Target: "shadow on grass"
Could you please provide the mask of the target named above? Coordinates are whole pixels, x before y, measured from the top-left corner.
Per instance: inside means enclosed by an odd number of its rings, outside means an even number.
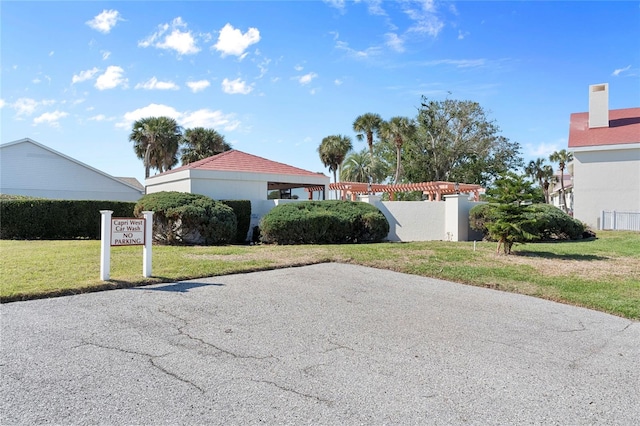
[[[532,257],[539,257],[547,259],[570,260],[584,261],[603,260],[607,260],[610,258],[602,256],[585,254],[560,254],[551,252],[541,251],[515,250],[514,249],[513,254],[521,256]]]
[[[186,293],[190,290],[195,288],[211,286],[224,286],[224,284],[218,283],[191,282],[178,282],[165,285],[157,285],[137,287],[131,287],[130,290],[158,291],[185,293]]]

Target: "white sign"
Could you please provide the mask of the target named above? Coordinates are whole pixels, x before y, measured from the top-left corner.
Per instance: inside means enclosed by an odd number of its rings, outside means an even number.
[[[111,246],[143,245],[145,244],[145,219],[129,218],[111,218]]]

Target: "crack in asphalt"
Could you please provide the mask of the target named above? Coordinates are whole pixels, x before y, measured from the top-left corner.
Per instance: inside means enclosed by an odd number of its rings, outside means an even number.
[[[179,334],[184,336],[191,340],[195,341],[201,344],[209,347],[214,349],[219,352],[226,354],[234,358],[241,359],[249,359],[262,360],[276,358],[272,355],[262,356],[246,355],[242,355],[228,350],[206,341],[199,337],[194,336],[188,333],[185,329],[189,324],[188,320],[177,315],[164,309],[159,309],[159,312],[163,313],[182,322],[184,324],[181,326],[175,326]]]
[[[169,376],[195,388],[204,394],[206,390],[189,380],[181,377],[156,363],[156,359],[175,353],[174,351],[159,355],[154,355],[142,352],[134,351],[112,346],[82,340],[83,344],[75,346],[73,347],[76,348],[82,346],[92,346],[108,350],[112,350],[132,355],[146,357],[150,364],[150,365]]]
[[[581,328],[562,330],[558,330],[558,332],[563,333],[568,333],[575,332],[586,331],[587,330],[586,326],[581,322],[583,321],[578,320],[578,323],[580,327]]]
[[[304,393],[288,387],[284,386],[272,381],[266,380],[251,379],[251,381],[258,383],[263,383],[271,385],[281,390],[292,393],[299,396],[317,401],[318,402],[326,404],[328,406],[333,406],[333,401],[315,395]]]

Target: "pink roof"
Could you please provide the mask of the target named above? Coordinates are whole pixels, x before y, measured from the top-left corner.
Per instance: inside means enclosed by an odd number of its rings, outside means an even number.
[[[622,144],[640,143],[640,108],[615,109],[609,111],[609,127],[595,128],[589,128],[588,123],[589,112],[576,113],[571,114],[569,140],[568,144],[569,148]]]
[[[185,170],[207,170],[218,171],[247,172],[273,174],[304,176],[324,176],[324,174],[309,171],[249,154],[236,150],[230,150],[189,164],[163,173],[161,175],[172,173]]]

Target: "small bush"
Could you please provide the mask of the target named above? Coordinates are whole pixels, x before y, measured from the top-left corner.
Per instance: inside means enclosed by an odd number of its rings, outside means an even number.
[[[138,201],[133,212],[137,216],[141,216],[143,211],[153,211],[153,238],[156,243],[173,245],[180,244],[203,244],[207,245],[232,243],[235,239],[237,230],[237,220],[232,208],[220,202],[203,195],[178,192],[159,192],[146,195]]]
[[[536,236],[533,241],[566,240],[581,239],[586,229],[584,224],[568,215],[560,209],[552,205],[546,204],[533,204],[528,207],[525,218],[530,220],[527,231]],[[497,216],[497,204],[481,204],[472,208],[469,214],[471,228],[482,233],[488,239],[488,229],[487,224],[493,222]]]
[[[277,206],[262,218],[260,225],[260,237],[262,242],[284,244],[319,244],[381,242],[389,233],[389,224],[386,218],[376,207],[366,203],[346,201],[332,201],[308,201]]]

